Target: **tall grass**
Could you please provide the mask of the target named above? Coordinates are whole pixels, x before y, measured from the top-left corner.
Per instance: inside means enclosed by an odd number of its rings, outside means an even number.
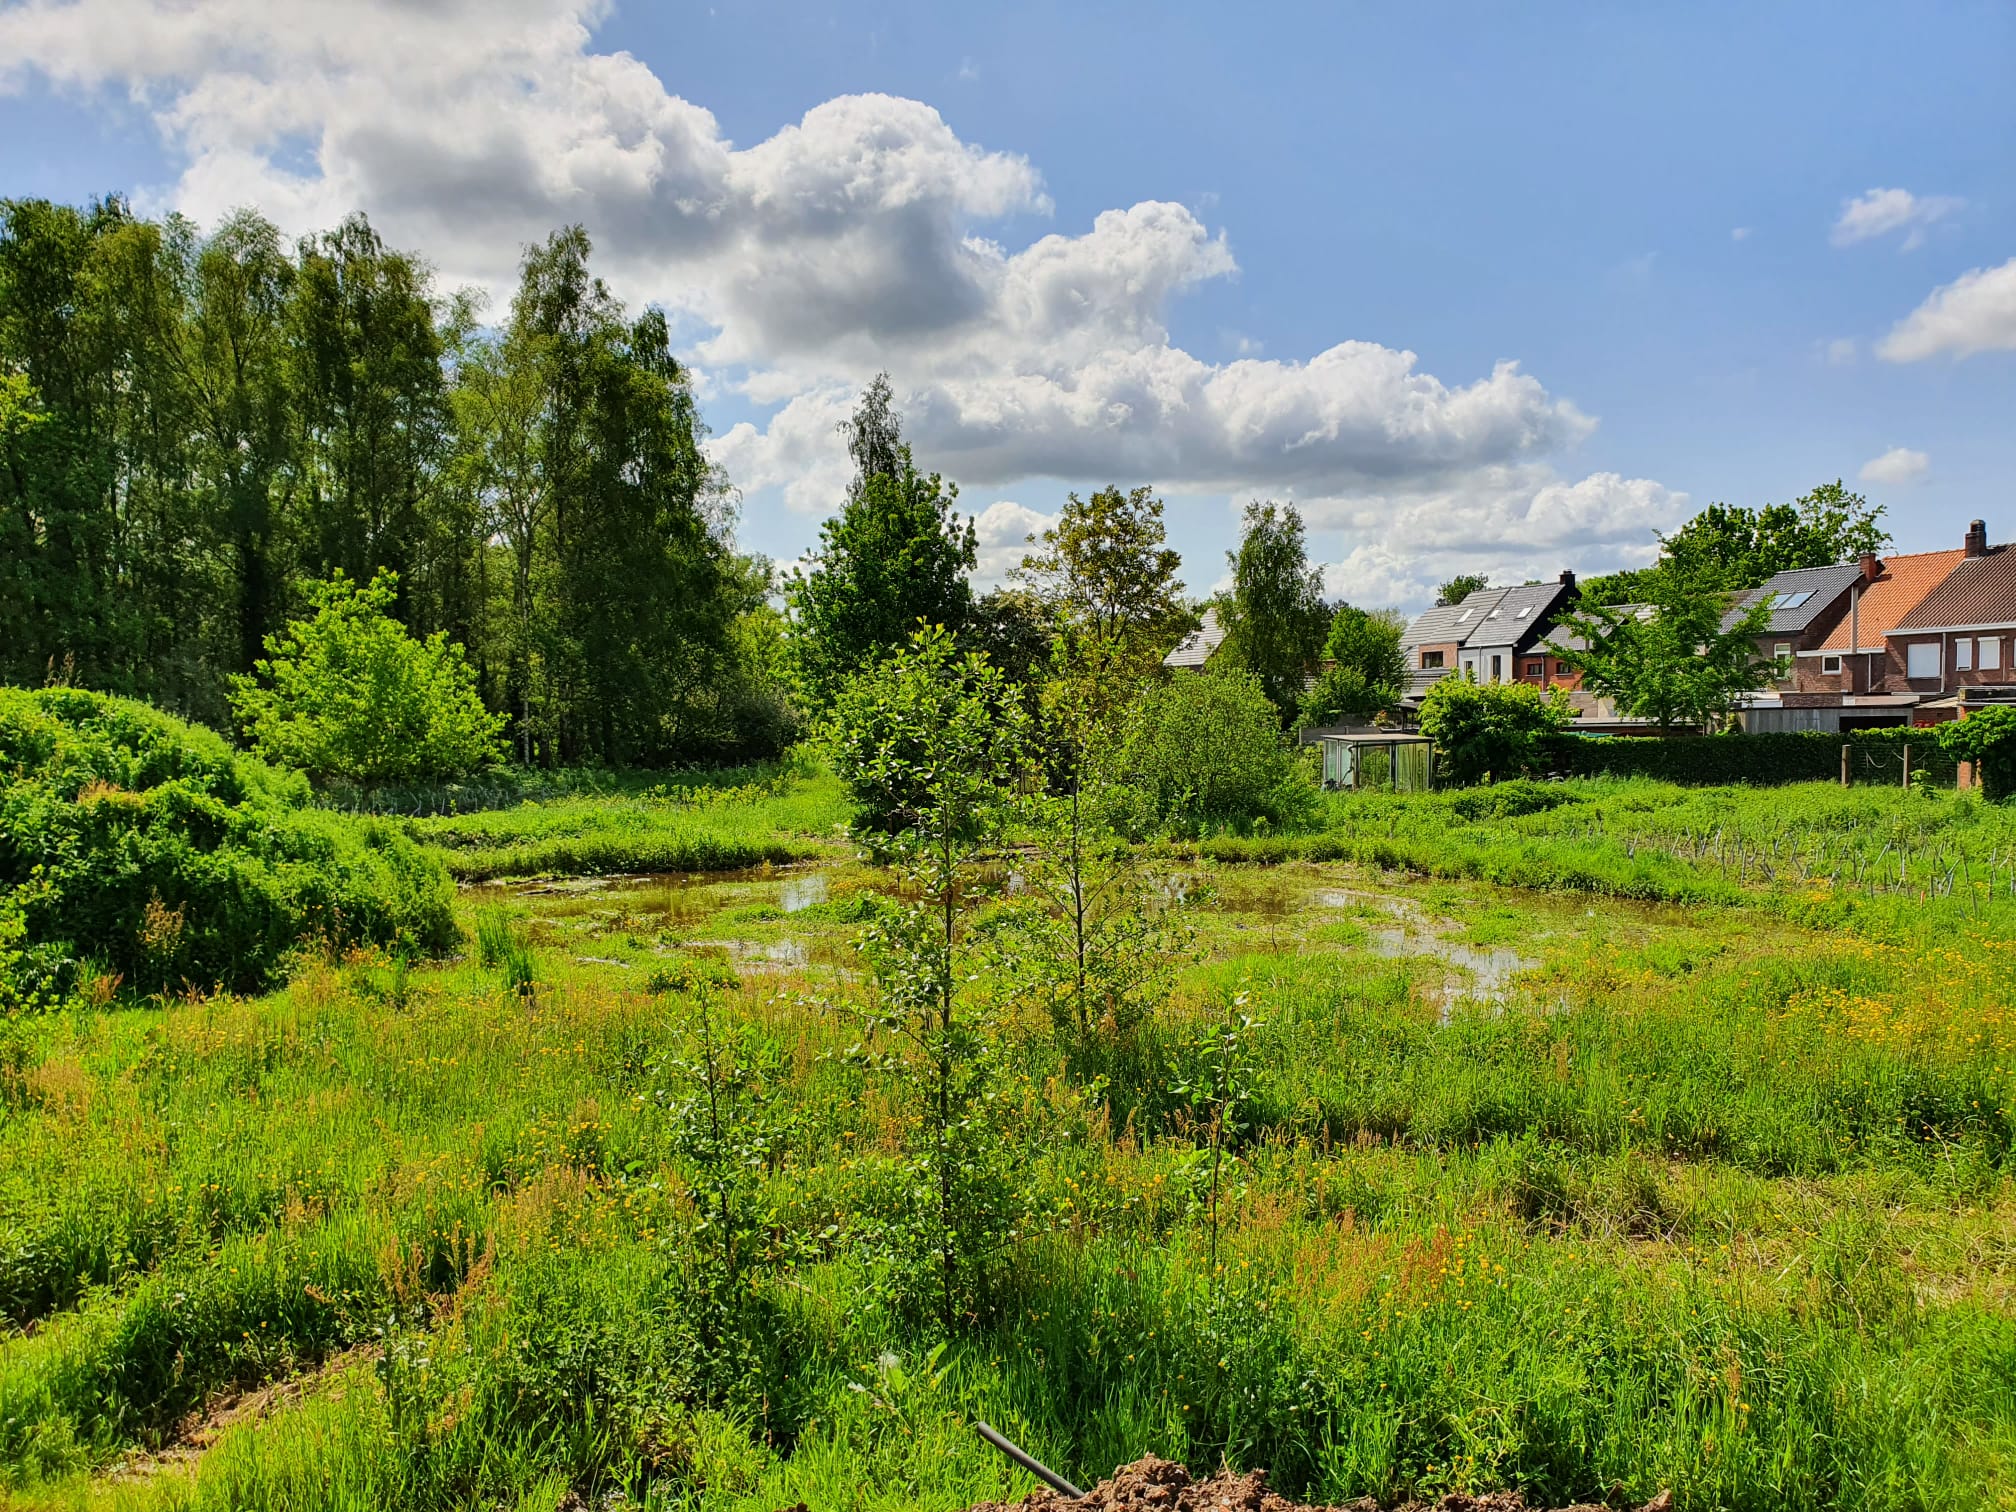
[[[0,1345],[0,1481],[16,1500],[195,1508],[555,1506],[626,1499],[652,1506],[950,1508],[1031,1488],[970,1436],[983,1415],[1083,1483],[1150,1449],[1200,1465],[1264,1465],[1282,1488],[1333,1501],[1518,1485],[1538,1504],[1673,1492],[1682,1509],[1990,1506],[2016,1486],[2016,1328],[2007,1287],[2016,962],[1997,921],[1940,892],[1938,947],[1794,916],[1811,881],[1730,878],[1725,901],[1653,908],[1453,882],[1404,883],[1409,902],[1476,943],[1509,941],[1534,962],[1504,1004],[1443,1003],[1432,962],[1381,956],[1339,889],[1365,890],[1363,873],[1299,864],[1220,876],[1204,960],[1097,1085],[1073,1085],[1045,1017],[1017,1006],[1010,970],[973,985],[1003,995],[1003,1104],[990,1115],[1020,1191],[1017,1236],[950,1340],[902,1307],[881,1236],[904,1221],[906,1110],[858,1054],[859,1021],[821,1005],[851,992],[843,907],[781,914],[753,880],[683,891],[654,934],[629,902],[534,898],[476,915],[471,959],[409,972],[368,954],[312,969],[277,995],[39,1019],[0,1134],[0,1274],[15,1335]],[[802,938],[810,963],[717,982],[719,1031],[771,1047],[794,1137],[758,1175],[765,1265],[727,1337],[707,1320],[696,1168],[676,1129],[693,1009],[641,968],[737,930]],[[1698,827],[1627,783],[1524,814],[1395,809],[1394,833],[1429,857],[1494,846],[1608,874],[1619,790],[1649,799],[1626,835]],[[1196,1029],[1239,999],[1258,1021],[1252,1135],[1224,1180],[1227,1223],[1213,1266],[1195,1130],[1174,1088]],[[123,1456],[179,1441],[187,1418],[270,1380],[292,1389],[224,1433],[191,1470],[113,1486],[101,1476]],[[1998,819],[1958,807],[1917,837],[1951,847]],[[537,940],[537,997],[498,991],[499,971]]]

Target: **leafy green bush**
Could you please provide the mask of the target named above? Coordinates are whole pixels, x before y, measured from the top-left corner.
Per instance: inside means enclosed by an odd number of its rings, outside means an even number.
[[[0,894],[11,894],[23,917],[28,949],[91,960],[143,992],[194,986],[252,990],[274,978],[286,953],[307,939],[339,947],[371,943],[433,952],[455,940],[451,886],[443,870],[387,821],[353,819],[309,807],[306,783],[233,753],[219,736],[133,701],[72,689],[0,689]]]
[[[444,632],[416,641],[390,614],[398,575],[382,570],[369,586],[360,587],[339,572],[331,582],[310,587],[317,613],[266,639],[268,658],[255,663],[258,675],[233,678],[232,708],[260,754],[322,780],[339,779],[365,785],[453,778],[494,766],[502,759],[501,733],[506,721],[485,711],[461,647],[447,642]]]
[[[1434,742],[1440,776],[1446,782],[1461,785],[1525,775],[1533,765],[1544,738],[1559,731],[1568,719],[1565,695],[1557,691],[1549,695],[1529,685],[1514,683],[1479,683],[1467,675],[1444,678],[1431,687],[1422,704],[1420,730]]]
[[[1310,775],[1280,734],[1280,716],[1256,677],[1240,671],[1179,675],[1146,690],[1129,711],[1122,736],[1117,775],[1122,788],[1131,790],[1142,811],[1124,817],[1136,831],[1157,827],[1189,831],[1221,827],[1243,829],[1262,819],[1275,826],[1304,822],[1314,810],[1317,795]]]
[[[1937,728],[1937,746],[1953,759],[1974,762],[1980,776],[1984,798],[1999,803],[2016,792],[2016,708],[1997,706],[1979,710]]]

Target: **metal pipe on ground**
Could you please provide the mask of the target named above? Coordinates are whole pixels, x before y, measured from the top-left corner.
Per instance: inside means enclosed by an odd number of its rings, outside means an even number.
[[[1073,1499],[1081,1499],[1084,1494],[1080,1489],[1035,1459],[983,1421],[976,1420],[974,1426],[980,1437],[1022,1468],[1030,1472],[1058,1492]]]

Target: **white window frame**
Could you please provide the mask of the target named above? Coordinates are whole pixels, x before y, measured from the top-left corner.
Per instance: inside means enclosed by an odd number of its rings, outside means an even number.
[[[1954,645],[1954,658],[1953,663],[1955,671],[1972,671],[1974,662],[1974,640],[1970,637],[1956,638]]]
[[[1906,678],[1913,680],[1937,679],[1943,675],[1942,643],[1934,641],[1906,643]],[[1929,670],[1925,670],[1928,657],[1930,662]]]
[[[2002,665],[2002,640],[1999,635],[1980,639],[1977,659],[1979,670],[2000,670]]]
[[[1839,675],[1843,669],[1843,657],[1835,653],[1821,657],[1821,670],[1824,675]]]
[[[1793,650],[1791,643],[1774,643],[1773,653],[1774,657],[1783,661],[1790,661]]]

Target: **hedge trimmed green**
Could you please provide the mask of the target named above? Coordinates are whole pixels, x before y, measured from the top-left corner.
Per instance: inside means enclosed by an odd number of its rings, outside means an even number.
[[[1902,747],[1910,745],[1913,771],[1923,770],[1937,786],[1952,786],[1957,774],[1955,763],[1933,730],[1898,727],[1840,733],[1818,732],[1735,733],[1673,738],[1581,735],[1571,732],[1544,738],[1534,767],[1541,774],[1568,777],[1644,777],[1688,786],[1771,785],[1816,781],[1839,781],[1843,744],[1852,747],[1851,775],[1855,784],[1901,781]]]
[[[194,988],[254,991],[272,982],[288,952],[307,939],[339,948],[368,944],[432,953],[454,943],[453,889],[444,869],[392,823],[312,809],[306,782],[234,752],[219,736],[131,700],[73,689],[0,689],[0,893],[25,919],[29,959],[45,974],[86,959],[141,993]]]

